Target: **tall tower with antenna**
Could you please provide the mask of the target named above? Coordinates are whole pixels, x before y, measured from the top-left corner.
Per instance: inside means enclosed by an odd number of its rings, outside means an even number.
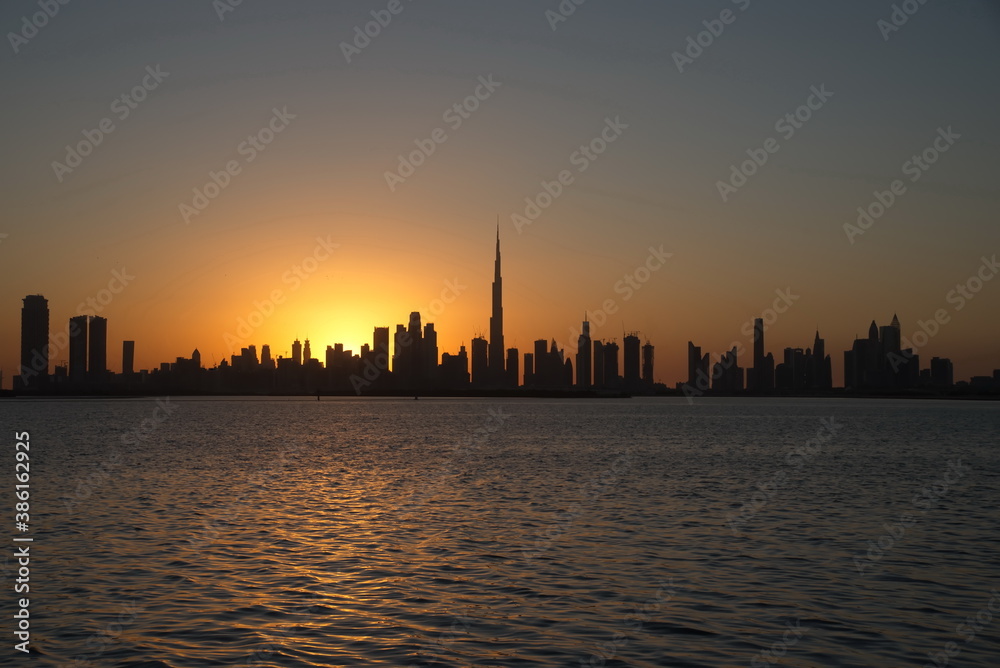
[[[499,231],[499,216],[498,218],[496,236],[495,272],[492,288],[492,313],[490,319],[490,331],[488,353],[488,361],[490,384],[503,385],[505,381],[505,351],[503,335],[502,279],[501,274],[501,255]]]

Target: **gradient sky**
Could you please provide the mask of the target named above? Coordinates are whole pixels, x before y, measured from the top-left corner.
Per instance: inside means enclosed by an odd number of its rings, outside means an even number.
[[[817,326],[834,358],[834,383],[842,382],[843,352],[873,319],[884,325],[898,312],[905,338],[942,308],[951,319],[919,352],[925,368],[931,356],[951,356],[958,380],[1000,367],[997,333],[1000,280],[987,283],[959,312],[946,296],[999,250],[997,160],[1000,155],[1000,7],[988,1],[928,1],[885,41],[877,23],[893,14],[891,1],[670,2],[588,0],[554,30],[544,12],[559,9],[558,0],[402,0],[403,10],[348,64],[340,46],[390,2],[244,1],[220,20],[211,0],[169,2],[70,2],[14,53],[9,33],[0,58],[4,87],[4,220],[0,225],[0,358],[6,388],[18,366],[20,302],[27,293],[47,296],[55,332],[123,268],[135,278],[99,313],[109,318],[109,365],[118,372],[122,339],[135,339],[137,368],[149,368],[199,349],[208,366],[232,354],[224,336],[276,289],[286,298],[247,340],[287,355],[293,339],[310,337],[316,356],[335,341],[357,351],[375,326],[406,322],[410,310],[432,311],[443,353],[488,330],[494,227],[499,213],[504,253],[506,344],[527,351],[537,337],[568,344],[583,315],[613,298],[619,309],[594,336],[621,339],[622,329],[637,330],[656,346],[657,380],[673,385],[686,374],[686,341],[718,354],[737,341],[751,348],[742,326],[773,304],[778,288],[800,297],[767,331],[767,347],[779,360],[784,346],[809,347]],[[843,228],[897,178],[907,190],[872,227],[850,244]],[[510,217],[567,168],[575,180],[533,224],[517,230]],[[448,137],[413,175],[391,192],[384,175],[438,127]],[[724,203],[716,185],[771,136],[780,149]],[[188,225],[178,208],[232,159],[243,169]],[[52,166],[107,116],[116,127],[61,183]],[[948,126],[962,137],[914,184],[901,168]],[[681,73],[672,55],[728,8],[736,19]],[[630,127],[582,174],[570,156],[617,116]],[[267,125],[276,107],[297,116],[250,164],[239,152],[241,142]],[[112,109],[113,100],[142,82],[147,65],[170,73],[123,121]],[[834,95],[787,141],[774,123],[806,102],[814,85]],[[453,131],[442,116],[490,75],[502,85]],[[660,246],[673,256],[628,299],[614,286]],[[282,277],[314,252],[319,236],[340,246],[298,286]],[[0,11],[3,33],[21,32],[23,17],[40,11],[35,1],[7,0]],[[455,279],[466,288],[440,311],[433,301]]]

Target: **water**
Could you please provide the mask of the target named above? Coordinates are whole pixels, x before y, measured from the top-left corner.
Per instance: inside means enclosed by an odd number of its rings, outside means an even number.
[[[996,666],[1000,658],[1000,557],[999,405],[992,403],[872,400],[670,400],[358,400],[176,399],[156,400],[5,401],[0,406],[11,467],[14,430],[31,432],[31,622],[34,665],[151,666],[873,666],[926,665],[931,655],[951,650],[950,665]],[[7,561],[2,616],[9,621],[14,608],[13,569]],[[4,508],[12,505],[12,479],[2,489]],[[18,653],[7,647],[0,663]]]

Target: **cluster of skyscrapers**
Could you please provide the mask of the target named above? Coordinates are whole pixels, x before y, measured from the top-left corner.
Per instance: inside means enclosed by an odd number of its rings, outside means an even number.
[[[739,347],[735,346],[721,355],[720,360],[712,366],[709,353],[703,355],[700,347],[688,341],[688,379],[686,383],[679,384],[677,388],[690,393],[694,388],[699,394],[709,390],[724,393],[748,392],[752,393],[822,391],[833,389],[831,357],[825,353],[825,341],[816,333],[812,348],[784,348],[782,362],[776,365],[773,355],[765,352],[764,342],[765,324],[761,317],[754,320],[753,337],[753,367],[746,369],[740,367],[738,361]]]
[[[48,302],[43,295],[28,295],[23,300],[21,323],[21,357],[20,372],[14,379],[13,388],[20,391],[81,390],[107,387],[113,377],[107,366],[107,345],[108,323],[106,318],[95,315],[80,315],[70,318],[66,331],[50,340]],[[123,341],[122,376],[133,374],[134,341]],[[56,365],[54,374],[50,375],[50,357],[64,353],[68,348],[68,364]]]
[[[872,320],[867,338],[856,338],[851,349],[844,353],[845,387],[902,389],[922,387],[950,388],[953,384],[953,366],[950,359],[933,357],[929,369],[920,370],[920,357],[913,349],[901,349],[901,327],[898,318],[894,315],[889,325],[880,327]]]
[[[123,341],[121,374],[110,373],[107,366],[108,319],[94,315],[80,315],[70,318],[67,331],[50,336],[48,302],[42,295],[28,295],[23,300],[21,323],[21,369],[13,384],[16,391],[43,393],[117,392],[264,393],[296,394],[326,392],[363,394],[482,391],[605,392],[637,394],[671,393],[664,385],[654,383],[654,347],[634,333],[624,334],[621,349],[615,340],[592,340],[590,323],[584,317],[574,356],[567,355],[554,340],[539,339],[522,357],[518,348],[505,348],[501,252],[498,227],[489,338],[473,337],[470,351],[463,344],[457,354],[439,353],[437,333],[433,323],[422,323],[419,311],[410,314],[409,321],[394,328],[375,326],[371,345],[365,343],[357,355],[340,344],[326,347],[324,360],[314,356],[310,340],[292,342],[291,357],[273,357],[269,346],[248,346],[210,370],[203,367],[199,350],[149,371],[134,371],[135,341]],[[711,355],[689,341],[687,382],[677,384],[676,393],[820,393],[832,390],[832,362],[818,331],[810,348],[785,348],[780,364],[764,347],[765,321],[760,317],[754,321],[752,366],[745,369],[739,365],[739,345],[721,354],[713,364]],[[913,350],[901,350],[900,321],[894,316],[889,326],[877,327],[873,321],[867,338],[858,338],[844,356],[844,388],[855,390],[949,389],[953,384],[952,363],[946,358],[933,358],[929,369],[920,370],[919,357]],[[991,377],[973,378],[973,384],[988,389],[1000,388],[1000,370]],[[54,374],[49,375],[50,361],[68,348],[68,363],[56,364]]]

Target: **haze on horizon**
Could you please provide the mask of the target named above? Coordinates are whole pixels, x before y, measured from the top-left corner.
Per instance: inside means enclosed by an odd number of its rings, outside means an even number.
[[[494,228],[499,214],[503,250],[505,344],[527,352],[535,338],[555,339],[571,350],[582,316],[613,300],[618,310],[592,333],[606,340],[635,329],[656,346],[656,380],[672,385],[686,375],[686,342],[720,354],[738,340],[750,349],[747,324],[773,306],[778,291],[798,297],[767,331],[767,350],[809,346],[818,327],[841,383],[844,350],[876,320],[882,326],[898,313],[905,338],[943,309],[950,318],[918,353],[925,368],[933,355],[952,358],[957,381],[1000,368],[997,334],[1000,281],[986,280],[970,299],[954,297],[1000,250],[998,211],[1000,8],[987,0],[927,2],[893,26],[894,2],[587,2],[555,21],[563,2],[462,3],[457,0],[401,0],[377,36],[346,49],[375,13],[384,18],[391,0],[342,3],[245,1],[226,12],[210,1],[63,4],[30,38],[14,38],[40,9],[38,0],[13,0],[0,7],[5,98],[5,221],[0,226],[0,360],[6,388],[18,368],[21,298],[38,292],[48,299],[53,334],[115,280],[122,288],[98,313],[108,318],[110,368],[119,370],[122,339],[136,340],[136,368],[152,368],[198,348],[209,366],[234,353],[225,336],[279,290],[284,299],[244,341],[286,355],[293,339],[311,338],[314,355],[338,341],[357,352],[376,326],[395,326],[416,309],[436,325],[441,352],[453,352],[489,327]],[[670,258],[635,288],[621,286],[660,248]],[[844,229],[881,198],[885,212],[860,233]],[[97,145],[77,162],[66,150],[87,140]],[[399,161],[417,150],[426,154],[411,174]],[[742,184],[732,170],[757,156]],[[912,160],[936,146],[933,165]]]

